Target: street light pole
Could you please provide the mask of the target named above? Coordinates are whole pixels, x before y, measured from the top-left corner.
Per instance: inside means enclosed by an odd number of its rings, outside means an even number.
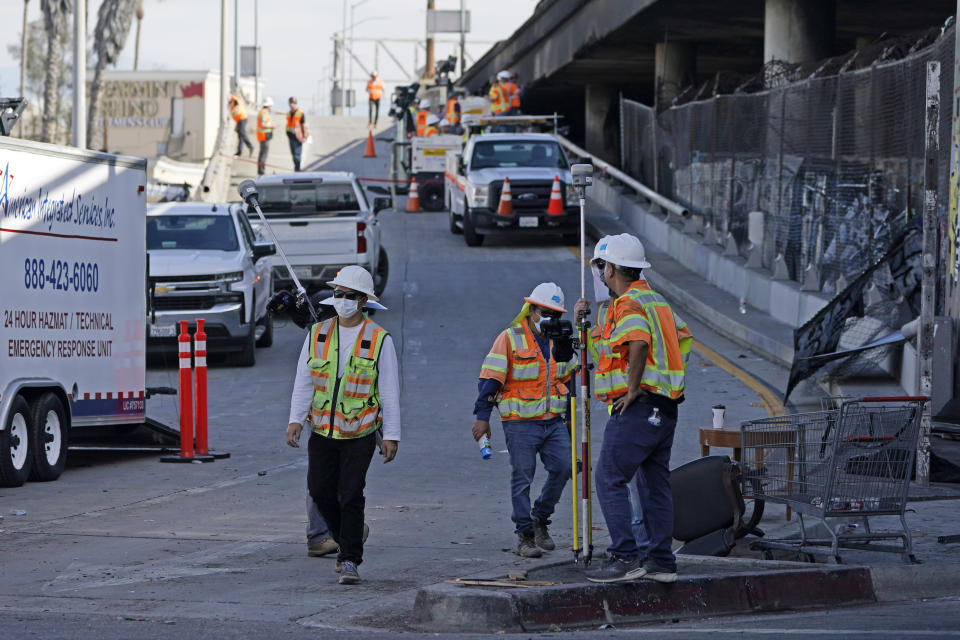
[[[255,103],[256,108],[260,106],[259,84],[260,62],[259,40],[258,35],[259,11],[258,4],[259,0],[254,0],[254,63],[255,65],[254,69],[255,85],[254,89]]]
[[[74,48],[73,87],[74,93],[72,139],[72,146],[86,148],[86,43],[85,39],[86,31],[85,3],[77,0],[74,4]]]
[[[460,49],[461,71],[462,76],[465,72],[466,69],[465,50],[466,14],[465,9],[465,0],[460,0]]]
[[[342,28],[340,41],[341,55],[340,65],[341,69],[340,96],[340,116],[346,115],[346,95],[345,90],[346,68],[346,61],[345,57],[346,53],[345,41],[347,30],[347,16],[348,0],[343,0],[342,21]]]
[[[221,32],[220,36],[221,44],[220,67],[220,103],[217,111],[218,117],[218,121],[222,121],[226,107],[227,99],[227,63],[228,53],[227,34],[228,0],[221,0]]]
[[[238,4],[239,0],[234,0],[234,64],[233,87],[235,92],[239,92],[239,41],[238,37],[239,29],[239,8]]]

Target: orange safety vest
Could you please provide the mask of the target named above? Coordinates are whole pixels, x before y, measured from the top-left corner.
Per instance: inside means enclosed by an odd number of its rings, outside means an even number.
[[[520,108],[521,104],[520,99],[520,89],[515,83],[509,82],[506,84],[507,90],[507,97],[509,105],[509,108]]]
[[[460,114],[456,107],[459,103],[457,98],[450,98],[447,103],[445,117],[452,127],[454,125],[459,124]]]
[[[381,79],[377,78],[378,79],[368,81],[366,88],[370,100],[380,100],[382,95],[383,83]]]
[[[505,86],[497,84],[491,88],[488,96],[491,103],[491,111],[493,115],[498,115],[509,109],[509,98]]]
[[[258,112],[257,123],[256,137],[259,142],[264,142],[268,139],[268,135],[272,134],[273,128],[272,121],[270,115],[270,110],[267,108],[263,108]]]
[[[247,115],[245,111],[239,102],[235,102],[231,109],[231,113],[234,120],[236,122],[247,119]]]
[[[429,115],[429,110],[422,110],[417,113],[416,120],[417,132],[417,136],[424,136],[424,129],[427,125],[426,124],[427,119]]]
[[[440,134],[437,128],[433,126],[426,126],[423,130],[423,137],[428,137]]]
[[[501,383],[501,389],[496,399],[501,420],[540,420],[562,416],[566,411],[568,390],[565,383],[569,381],[577,365],[576,356],[568,362],[559,362],[545,358],[524,318],[500,334],[484,361],[480,379],[495,379]],[[553,344],[551,340],[549,351],[552,355]]]
[[[683,395],[685,384],[685,370],[693,337],[686,323],[675,314],[665,299],[642,280],[633,283],[628,291],[611,302],[609,308],[604,315],[602,328],[599,333],[591,336],[592,348],[597,359],[594,391],[599,400],[610,403],[628,392],[629,342],[640,339],[650,345],[640,383],[643,389],[675,400]]]
[[[296,133],[296,130],[302,119],[304,113],[299,109],[288,112],[286,120],[286,129],[287,133]]]

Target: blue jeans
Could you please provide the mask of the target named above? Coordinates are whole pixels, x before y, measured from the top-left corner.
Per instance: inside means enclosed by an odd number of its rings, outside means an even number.
[[[669,474],[669,462],[676,424],[676,411],[654,406],[649,398],[639,397],[631,404],[622,416],[615,412],[607,423],[595,474],[597,495],[611,538],[608,551],[611,555],[628,560],[636,558],[640,553],[631,526],[633,517],[627,486],[638,474],[641,481],[636,483],[649,545],[645,556],[664,568],[676,571],[676,559],[671,549],[673,524],[673,508]],[[659,425],[652,424],[649,420],[659,418]]]
[[[306,503],[308,518],[308,523],[306,529],[307,541],[308,547],[319,542],[324,539],[332,537],[329,530],[315,502],[308,492],[306,498]]]
[[[516,533],[522,535],[533,533],[533,518],[547,522],[553,513],[571,473],[571,445],[566,426],[561,418],[549,422],[512,420],[502,422],[512,469],[511,479],[512,517]],[[534,478],[538,453],[548,474],[539,498],[535,502],[531,512],[530,497],[530,486]]]
[[[296,136],[288,132],[287,135],[294,166],[295,173],[300,171],[302,150],[303,144],[297,140]]]
[[[649,541],[643,516],[643,509],[640,500],[640,489],[643,485],[643,479],[639,472],[627,486],[629,493],[632,517],[631,523],[631,527],[635,541],[641,557],[645,556]]]

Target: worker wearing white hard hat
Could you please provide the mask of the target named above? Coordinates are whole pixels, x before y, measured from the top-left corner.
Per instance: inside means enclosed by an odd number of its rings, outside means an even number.
[[[605,566],[585,573],[588,580],[595,582],[615,582],[643,578],[661,582],[676,582],[676,559],[672,551],[673,508],[669,476],[669,462],[679,405],[683,401],[685,368],[693,336],[685,323],[673,312],[668,302],[648,286],[642,271],[650,266],[640,239],[628,234],[604,237],[597,245],[592,263],[600,270],[602,280],[615,296],[600,322],[593,353],[597,363],[594,388],[596,397],[611,406],[595,474],[595,489],[612,541],[607,550],[612,560]],[[640,549],[631,526],[633,517],[627,484],[636,483],[649,541],[647,549]],[[575,309],[580,314],[590,306],[586,300],[579,300]]]
[[[387,463],[396,456],[401,433],[398,366],[394,343],[388,332],[361,311],[367,303],[377,303],[373,277],[360,266],[346,266],[329,282],[334,294],[323,303],[332,303],[337,315],[313,325],[300,353],[292,397],[286,440],[289,446],[298,447],[303,425],[310,426],[308,470],[307,474],[309,493],[339,548],[337,564],[340,584],[357,584],[360,580],[357,566],[362,562],[364,533],[364,489],[367,471],[382,431],[380,452]]]
[[[441,134],[446,134],[450,133],[451,125],[450,121],[445,118],[439,120],[438,127]]]
[[[565,312],[563,291],[553,282],[539,284],[525,299],[520,314],[499,334],[484,361],[479,378],[472,433],[476,440],[491,437],[490,417],[494,407],[498,409],[511,465],[511,486],[512,518],[518,538],[516,553],[523,557],[539,557],[543,550],[554,550],[556,545],[549,535],[548,525],[570,474],[570,438],[563,418],[568,406],[567,385],[577,365],[571,342],[572,326],[560,319]],[[548,474],[541,493],[531,508],[530,489],[539,455]]]
[[[379,115],[379,107],[383,91],[383,81],[379,77],[378,70],[373,70],[367,83],[366,88],[368,95],[368,126],[376,126]]]
[[[273,126],[271,114],[271,108],[273,105],[273,101],[271,97],[267,96],[263,101],[262,107],[258,112],[257,116],[255,136],[259,144],[257,167],[257,175],[265,175],[266,161],[270,142],[273,136]]]

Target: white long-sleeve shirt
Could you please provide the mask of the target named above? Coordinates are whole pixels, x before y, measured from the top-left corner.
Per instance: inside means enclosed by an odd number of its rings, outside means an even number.
[[[392,337],[388,335],[383,342],[378,361],[378,383],[381,407],[383,436],[385,440],[399,441],[401,437],[399,370],[395,347]],[[310,333],[305,340],[299,357],[296,376],[292,393],[289,418],[288,422],[303,424],[310,411],[314,390],[310,369],[308,364],[310,355]],[[362,324],[355,327],[338,326],[338,339],[339,353],[337,378],[342,377],[346,361],[351,355]]]

